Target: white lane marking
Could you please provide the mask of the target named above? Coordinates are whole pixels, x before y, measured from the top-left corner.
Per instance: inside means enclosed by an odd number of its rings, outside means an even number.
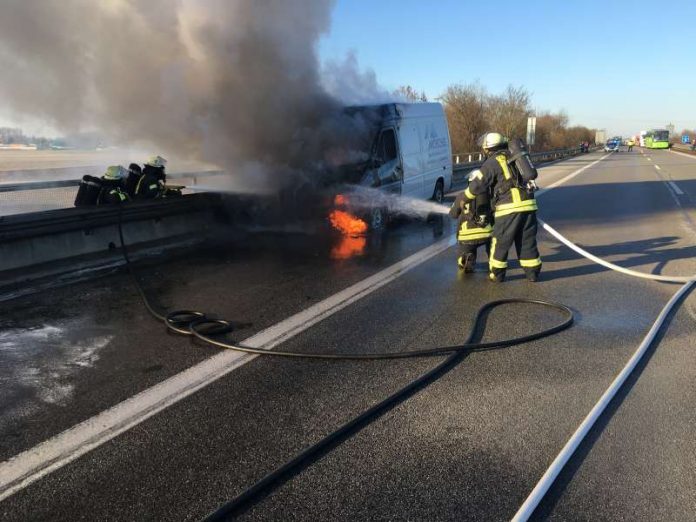
[[[671,310],[684,294],[696,283],[692,281],[685,284],[675,293],[664,307],[637,349],[632,356],[576,430],[538,482],[532,491],[513,517],[511,522],[523,522],[528,520],[555,481],[560,472],[582,442],[587,434],[640,361],[652,343]]]
[[[563,184],[572,179],[584,171],[592,167],[604,159],[611,155],[611,152],[601,157],[597,160],[575,171],[544,189],[539,190],[537,193],[537,197],[541,196],[542,194],[555,188]]]
[[[0,464],[0,502],[34,482],[51,473],[217,380],[259,356],[230,351],[223,351],[218,354],[142,392],[5,461]],[[271,349],[401,276],[408,271],[446,250],[457,242],[454,237],[434,244],[342,291],[241,342],[252,347]],[[539,193],[539,196],[568,181],[608,156],[609,153],[598,160],[572,173]]]
[[[652,161],[652,160],[649,156],[648,159],[647,157],[648,161]]]
[[[674,192],[678,195],[684,195],[684,193],[675,182],[671,181],[667,181],[667,183]]]
[[[35,481],[70,462],[220,378],[259,356],[226,350],[142,392],[26,451],[0,464],[0,501]],[[440,241],[341,291],[306,309],[246,339],[242,343],[256,348],[271,349],[385,285],[412,269],[444,251],[456,243],[454,237]]]
[[[657,170],[661,170],[661,167],[660,166],[656,164],[655,166],[654,164],[655,169]]]

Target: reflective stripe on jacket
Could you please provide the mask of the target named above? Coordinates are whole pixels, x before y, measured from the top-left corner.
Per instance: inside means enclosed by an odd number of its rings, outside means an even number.
[[[452,206],[449,213],[450,217],[458,219],[458,227],[457,237],[458,241],[479,241],[490,238],[492,231],[492,218],[490,204],[490,199],[487,193],[471,198],[465,193],[459,193]]]
[[[489,224],[484,227],[472,226],[467,222],[465,221],[460,224],[457,237],[458,241],[478,241],[490,238],[494,228]]]
[[[507,152],[499,151],[490,156],[478,170],[473,171],[469,177],[469,185],[464,193],[467,198],[472,199],[492,189],[494,196],[494,217],[502,217],[514,213],[536,211],[538,207],[533,193],[519,187],[513,173],[507,163]]]

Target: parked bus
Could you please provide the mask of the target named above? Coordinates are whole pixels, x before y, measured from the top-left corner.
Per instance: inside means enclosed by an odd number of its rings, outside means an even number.
[[[670,147],[669,139],[669,131],[664,129],[654,129],[647,132],[644,138],[645,147],[651,149],[665,149]]]

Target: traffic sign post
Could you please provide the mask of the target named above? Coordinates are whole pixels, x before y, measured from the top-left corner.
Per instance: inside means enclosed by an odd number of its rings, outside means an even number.
[[[534,145],[535,141],[536,119],[536,117],[528,117],[527,126],[527,137],[526,141],[528,146]]]

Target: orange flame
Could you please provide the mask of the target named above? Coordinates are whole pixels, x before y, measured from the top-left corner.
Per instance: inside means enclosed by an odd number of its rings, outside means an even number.
[[[334,205],[338,206],[342,206],[346,204],[347,203],[347,199],[344,195],[340,194],[339,194],[335,196],[334,201]]]
[[[329,215],[329,219],[333,227],[340,231],[344,234],[350,236],[358,236],[365,233],[368,227],[366,222],[359,218],[345,211],[339,210],[333,210]]]
[[[362,255],[365,249],[366,243],[366,237],[355,237],[345,236],[341,238],[341,242],[333,247],[331,253],[331,258],[336,259],[343,260]]]

